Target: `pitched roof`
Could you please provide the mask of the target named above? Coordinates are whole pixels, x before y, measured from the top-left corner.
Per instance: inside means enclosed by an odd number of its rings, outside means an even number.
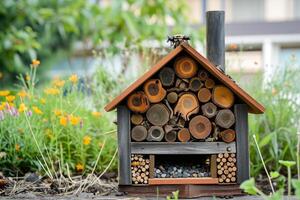
[[[204,57],[188,44],[186,43],[182,43],[163,58],[149,70],[145,73],[137,80],[133,83],[120,94],[104,107],[107,112],[112,110],[136,89],[140,86],[153,75],[166,65],[170,61],[177,55],[184,50],[186,52],[196,60],[209,72],[221,82],[233,91],[242,101],[248,105],[248,112],[256,114],[262,114],[265,110],[264,106],[262,105],[253,98],[245,91],[236,84],[233,80],[223,73],[212,64],[209,60]]]

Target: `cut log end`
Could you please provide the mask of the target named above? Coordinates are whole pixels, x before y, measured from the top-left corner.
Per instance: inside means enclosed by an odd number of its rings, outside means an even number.
[[[205,116],[198,115],[191,120],[189,124],[189,130],[193,137],[197,139],[205,139],[210,133],[212,129],[212,127],[211,123],[208,118],[204,117]]]
[[[170,118],[170,114],[168,108],[163,104],[153,104],[149,109],[146,114],[146,117],[150,123],[154,125],[161,126],[165,125],[169,120]]]
[[[212,97],[213,102],[218,106],[222,108],[230,108],[234,103],[234,95],[231,90],[224,86],[222,86],[218,85],[220,86],[215,86],[213,90]]]
[[[144,92],[140,91],[138,92],[136,92],[130,95],[127,100],[127,105],[130,110],[134,112],[143,113],[147,111],[149,109],[150,105],[148,97],[146,96]]]
[[[177,59],[176,58],[175,65],[175,71],[178,77],[183,78],[190,78],[196,75],[197,71],[197,67],[196,62],[192,59],[188,57],[181,57]]]
[[[212,95],[209,89],[205,88],[201,88],[198,93],[198,98],[200,102],[204,103],[208,102],[211,98],[211,94]]]
[[[139,114],[132,114],[131,119],[131,123],[135,125],[138,125],[142,123],[143,121],[143,116]]]
[[[166,94],[166,90],[162,87],[161,81],[158,79],[149,79],[144,85],[144,91],[148,98],[151,103],[157,103],[161,101],[165,98]]]
[[[217,115],[215,120],[216,124],[223,128],[229,129],[227,128],[229,128],[235,123],[235,119],[234,115],[232,111],[228,109],[222,109],[224,110],[220,110]]]
[[[178,140],[181,142],[187,142],[189,141],[191,136],[190,137],[190,133],[188,129],[186,128],[182,128],[178,133]]]
[[[235,139],[235,131],[231,129],[226,129],[228,130],[225,130],[220,133],[221,139],[225,142],[229,143],[234,141]],[[230,160],[228,161],[232,160],[231,156],[228,160]],[[227,158],[229,156],[228,154]]]
[[[186,121],[188,120],[190,115],[194,114],[199,112],[199,103],[195,95],[191,93],[187,93],[185,94],[184,94],[180,97],[174,110],[175,115],[176,114],[179,113]]]
[[[143,126],[142,126],[138,125],[140,126],[136,126],[132,129],[131,134],[132,141],[133,140],[139,142],[144,141],[147,137],[147,129]]]
[[[214,117],[217,113],[217,109],[216,105],[212,104],[214,103],[208,102],[210,103],[207,103],[201,106],[201,109],[203,113],[203,115],[209,118],[210,118]]]
[[[175,80],[175,73],[173,69],[169,67],[164,67],[159,73],[159,77],[163,86],[167,86],[168,87],[173,85]]]

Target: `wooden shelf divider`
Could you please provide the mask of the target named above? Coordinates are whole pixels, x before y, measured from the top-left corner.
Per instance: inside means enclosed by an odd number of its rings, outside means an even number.
[[[204,185],[211,184],[218,184],[218,178],[204,177],[206,178],[150,178],[149,181],[149,185],[176,185],[193,184],[206,184]]]

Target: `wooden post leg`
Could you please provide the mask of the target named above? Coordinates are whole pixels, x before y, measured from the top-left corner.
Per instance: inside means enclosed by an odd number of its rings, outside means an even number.
[[[248,108],[246,104],[237,104],[234,106],[234,110],[236,121],[235,125],[236,135],[236,148],[237,153],[236,157],[237,163],[237,183],[241,183],[246,180],[249,179],[250,175],[249,164],[249,157],[248,136]]]
[[[130,113],[129,109],[125,106],[118,106],[117,109],[118,134],[118,143],[119,163],[119,185],[131,185],[131,165],[130,160],[131,162],[130,155],[131,157],[130,138]]]

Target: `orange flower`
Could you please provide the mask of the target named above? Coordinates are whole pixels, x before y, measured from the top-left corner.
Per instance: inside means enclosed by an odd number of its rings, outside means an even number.
[[[82,172],[84,170],[84,166],[80,163],[77,163],[76,166],[76,171],[78,172]]]
[[[103,114],[101,112],[93,111],[92,114],[94,117],[99,117]]]
[[[6,95],[6,100],[9,102],[13,102],[15,100],[15,96],[11,95],[7,96]]]
[[[27,96],[27,93],[23,90],[19,92],[18,91],[18,96],[22,98],[23,98]]]
[[[15,144],[15,149],[17,152],[20,151],[20,145],[19,144]]]
[[[83,139],[83,144],[85,145],[89,145],[91,141],[91,137],[89,136],[84,136]]]
[[[43,91],[48,95],[58,95],[60,92],[60,90],[56,88],[48,88]]]
[[[55,80],[54,78],[53,84],[54,86],[59,87],[59,88],[64,86],[65,82],[64,80],[59,80],[61,79],[57,78]]]
[[[40,61],[36,59],[35,59],[33,60],[32,61],[32,66],[34,67],[38,67],[36,66],[40,65]]]
[[[60,116],[60,123],[62,126],[66,126],[68,121],[67,118],[62,116],[61,118]]]
[[[22,113],[27,110],[27,108],[24,103],[21,103],[19,106],[18,112],[19,111],[21,113]]]
[[[62,115],[62,111],[58,110],[55,110],[53,111],[56,116],[61,116]]]
[[[32,108],[35,113],[39,115],[43,114],[43,113],[38,107],[34,106]]]
[[[6,90],[0,90],[0,96],[8,96],[10,93],[10,91]]]
[[[76,117],[72,115],[69,116],[70,122],[71,124],[75,126],[76,125],[80,122],[80,117]]]
[[[70,76],[69,79],[73,84],[76,84],[78,81],[78,76],[75,74],[74,74]]]

